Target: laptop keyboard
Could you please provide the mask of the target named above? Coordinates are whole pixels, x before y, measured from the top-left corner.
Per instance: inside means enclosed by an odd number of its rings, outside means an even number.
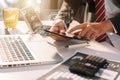
[[[24,43],[20,37],[10,36],[6,36],[8,37],[0,37],[0,62],[12,62],[21,61],[25,61],[34,60],[34,58]]]

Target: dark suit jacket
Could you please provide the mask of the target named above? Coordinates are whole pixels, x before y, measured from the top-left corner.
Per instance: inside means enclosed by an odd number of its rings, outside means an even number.
[[[72,20],[73,19],[74,19],[80,22],[80,23],[85,22],[86,22],[85,19],[86,17],[86,20],[88,16],[89,17],[88,13],[92,13],[91,17],[89,18],[92,18],[88,21],[93,22],[95,21],[95,4],[93,0],[64,0],[63,3],[63,4],[56,18],[59,18],[65,20],[65,22],[68,26],[69,24]],[[120,36],[120,13],[117,14],[117,15],[109,19],[111,21],[118,33]],[[113,0],[113,2],[116,6],[120,8],[120,0]]]

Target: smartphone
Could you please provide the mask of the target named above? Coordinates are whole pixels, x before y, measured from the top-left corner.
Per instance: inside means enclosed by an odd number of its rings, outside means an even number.
[[[79,37],[75,36],[71,37],[64,35],[62,35],[58,33],[52,32],[48,30],[44,30],[44,31],[49,33],[55,35],[65,38],[72,39],[83,40],[87,40],[87,41],[89,40],[82,37]]]

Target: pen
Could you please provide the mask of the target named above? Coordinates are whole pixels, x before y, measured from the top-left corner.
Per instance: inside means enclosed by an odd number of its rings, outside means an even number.
[[[82,47],[89,46],[89,42],[85,41],[77,44],[68,45],[70,44],[64,46],[64,48],[69,48],[78,47]]]

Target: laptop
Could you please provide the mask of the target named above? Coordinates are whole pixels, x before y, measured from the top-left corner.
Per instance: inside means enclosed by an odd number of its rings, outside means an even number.
[[[15,67],[26,66],[37,65],[48,64],[52,64],[57,63],[62,61],[62,57],[61,56],[54,47],[53,47],[45,42],[41,42],[37,45],[40,45],[37,47],[35,47],[39,49],[39,51],[33,52],[30,47],[30,45],[27,45],[27,41],[26,43],[23,37],[22,39],[22,36],[14,35],[9,35],[3,36],[5,35],[0,35],[0,68],[8,68]],[[32,44],[31,46],[33,46]],[[39,47],[40,46],[42,47]]]
[[[61,56],[54,47],[53,47],[46,42],[37,42],[40,43],[35,45],[40,45],[37,48],[38,51],[34,52],[31,50],[30,45],[29,45],[23,40],[21,36],[17,35],[0,35],[0,68],[16,67],[21,66],[39,65],[42,64],[52,64],[60,62],[63,60]],[[30,31],[34,33],[38,28],[40,28],[41,25],[40,20],[37,16],[35,12],[32,8],[26,9],[24,10],[29,10],[31,12],[30,15],[28,14],[24,14],[28,12],[23,13],[25,21],[28,22],[27,24],[30,29]],[[32,17],[28,17],[34,14],[36,15]],[[34,11],[31,11],[32,10]]]
[[[111,32],[107,32],[108,41],[111,45],[117,49],[119,49],[120,51],[120,43],[119,45],[120,41],[120,36],[116,34]]]

